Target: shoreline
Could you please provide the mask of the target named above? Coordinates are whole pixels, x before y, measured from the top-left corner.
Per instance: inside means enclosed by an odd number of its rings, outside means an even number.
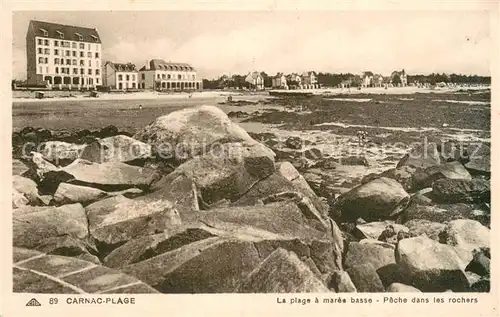
[[[42,99],[38,99],[33,97],[12,97],[12,103],[48,102],[73,101],[91,101],[114,100],[144,100],[167,99],[174,100],[191,99],[216,98],[225,97],[231,95],[237,97],[249,98],[257,96],[267,98],[273,98],[268,92],[278,91],[286,95],[287,92],[294,93],[311,93],[315,95],[329,97],[327,96],[346,95],[379,95],[383,94],[394,95],[411,95],[419,93],[450,93],[457,92],[461,90],[472,91],[477,91],[490,90],[492,87],[468,87],[440,88],[432,89],[412,87],[395,87],[386,89],[377,87],[375,88],[364,88],[360,90],[354,89],[349,90],[345,88],[303,89],[299,90],[278,90],[252,91],[234,91],[216,90],[188,93],[169,93],[147,92],[119,93],[100,93],[98,97],[89,97],[89,93],[72,96],[62,97],[47,97]]]

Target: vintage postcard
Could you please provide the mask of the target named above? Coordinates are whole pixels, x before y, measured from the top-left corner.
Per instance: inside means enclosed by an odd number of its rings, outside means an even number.
[[[0,316],[127,315],[212,316],[371,316],[375,315],[498,316],[498,211],[495,193],[494,159],[498,132],[499,2],[475,1],[405,3],[396,1],[317,2],[297,1],[242,1],[159,3],[126,1],[69,3],[12,1],[2,4],[3,153],[4,203],[2,217],[2,293]]]

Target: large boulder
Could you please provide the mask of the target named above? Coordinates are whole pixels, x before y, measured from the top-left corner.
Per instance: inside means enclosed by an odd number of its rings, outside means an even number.
[[[153,202],[160,200],[167,200],[172,202],[172,207],[178,211],[183,221],[187,221],[196,216],[200,209],[198,203],[199,192],[194,181],[183,173],[170,173],[170,174],[162,177],[159,181],[152,184],[149,192],[145,195],[137,198],[137,200],[148,202]]]
[[[216,237],[195,242],[174,250],[122,268],[122,272],[136,277],[163,293],[226,293],[235,292],[245,278],[259,265],[262,260],[252,242],[228,240]]]
[[[412,293],[421,293],[421,291],[413,286],[407,285],[400,283],[394,282],[396,283],[393,283],[387,287],[386,292],[390,292],[397,293],[395,292]]]
[[[349,275],[346,271],[345,271],[338,270],[333,272],[331,280],[329,287],[334,289],[336,293],[348,293],[357,292],[356,288],[351,279]]]
[[[301,261],[294,252],[289,251],[279,248],[273,252],[261,263],[249,275],[238,289],[238,292],[247,293],[314,293],[329,292],[328,288],[312,273],[308,266]]]
[[[114,250],[104,258],[103,263],[112,268],[119,268],[142,261],[179,248],[189,244],[216,236],[217,235],[211,233],[210,227],[183,227],[182,226],[169,228],[162,233],[139,237],[129,241],[123,245]]]
[[[397,164],[397,168],[404,166],[408,166],[418,168],[426,168],[431,166],[438,165],[441,163],[440,153],[439,153],[437,144],[433,143],[429,143],[425,142],[416,146],[409,151]]]
[[[455,248],[469,252],[469,255],[467,263],[473,259],[474,253],[484,248],[489,248],[491,244],[490,237],[490,229],[476,221],[468,219],[460,219],[451,221],[447,224],[440,236],[440,242],[457,247]]]
[[[23,194],[19,192],[14,188],[12,190],[12,208],[19,208],[25,206],[29,204],[29,201]]]
[[[383,172],[379,175],[382,177],[385,177],[393,179],[399,182],[403,187],[408,192],[412,191],[414,186],[413,181],[413,174],[416,170],[413,166],[404,165],[397,168],[393,168]]]
[[[79,204],[74,204],[58,207],[24,207],[13,210],[13,246],[35,249],[44,244],[47,239],[64,236],[66,235],[74,238],[78,240],[86,240],[88,237],[88,223],[84,208]]]
[[[108,137],[94,142],[86,146],[82,153],[81,158],[87,160],[98,163],[109,162],[128,162],[140,159],[144,159],[151,156],[151,145],[147,144],[124,135],[115,135],[117,136]]]
[[[57,165],[67,165],[68,162],[71,162],[81,157],[82,152],[86,145],[82,144],[75,144],[59,141],[48,141],[44,143],[44,146],[41,152],[43,158]]]
[[[29,167],[24,163],[21,161],[17,159],[13,159],[12,162],[12,175],[22,175],[28,171],[29,171]]]
[[[347,268],[346,271],[350,277],[358,292],[366,292],[370,293],[381,292],[385,292],[385,288],[383,284],[378,275],[376,270],[371,263],[362,263],[362,264],[355,266]]]
[[[443,203],[457,203],[490,202],[490,181],[481,179],[441,179],[434,182],[432,186],[433,190],[432,194],[435,201]]]
[[[235,123],[234,124],[221,109],[213,106],[200,106],[176,111],[164,116],[159,117],[154,121],[143,129],[134,135],[134,139],[150,144],[154,147],[156,152],[164,158],[173,158],[181,162],[203,153],[207,148],[216,143],[241,142],[257,143],[257,141],[253,140],[248,133]]]
[[[490,147],[485,144],[478,144],[474,145],[470,145],[467,149],[469,162],[466,163],[465,166],[471,173],[476,174],[484,174],[489,175],[491,172],[491,151]]]
[[[40,197],[37,184],[32,180],[28,178],[16,175],[14,175],[13,178],[13,184],[12,182],[13,189],[22,194],[28,199],[29,204],[33,205],[37,205],[41,203]]]
[[[139,200],[129,199],[123,196],[119,195],[118,196],[107,198],[94,203],[86,207],[90,234],[96,241],[100,249],[101,255],[105,255],[118,246],[125,243],[130,240],[138,237],[162,232],[167,229],[181,224],[181,220],[178,212],[172,207],[172,203],[166,200],[158,200],[154,202],[147,202]]]
[[[143,293],[158,293],[154,289],[137,279],[114,270],[86,261],[69,257],[54,255],[48,255],[35,251],[22,248],[14,248],[13,279],[13,292],[18,293],[83,294],[92,293],[97,294],[107,294],[130,293],[138,294]]]
[[[171,173],[170,177],[176,177],[179,175],[184,175],[193,180],[199,192],[200,199],[203,204],[200,208],[207,209],[222,200],[235,201],[245,193],[260,180],[270,175],[275,171],[274,160],[274,154],[270,149],[259,143],[247,144],[249,143],[226,143],[201,156],[197,156],[179,166],[175,171]]]
[[[409,195],[398,182],[392,179],[382,177],[356,187],[339,197],[335,206],[341,211],[343,219],[354,219],[362,218],[367,221],[374,221],[388,219],[393,216],[396,208],[409,199]]]
[[[439,241],[441,232],[446,228],[446,224],[438,222],[435,222],[424,219],[413,219],[403,224],[408,228],[410,233],[415,236],[419,236],[424,235],[433,240]]]
[[[397,223],[405,223],[414,219],[424,219],[433,222],[444,223],[452,220],[461,219],[465,219],[467,218],[477,220],[484,224],[489,223],[489,218],[482,214],[477,213],[477,210],[474,209],[472,205],[464,204],[463,203],[455,204],[421,205],[414,203],[410,203],[408,207],[397,217]]]
[[[459,162],[455,162],[457,161],[434,166],[423,169],[417,169],[413,176],[414,189],[420,189],[432,186],[433,182],[439,179],[458,179],[471,180],[472,177],[465,167]]]
[[[450,289],[453,291],[466,291],[470,285],[464,271],[465,266],[457,253],[453,247],[435,241],[426,237],[420,236],[401,240],[398,244],[396,251],[396,260],[398,264],[402,269],[407,284],[411,285],[425,292],[442,292]]]

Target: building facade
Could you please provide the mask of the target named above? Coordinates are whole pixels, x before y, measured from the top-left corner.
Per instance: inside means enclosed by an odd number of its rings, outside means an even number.
[[[301,87],[307,89],[317,88],[319,87],[316,73],[314,71],[310,71],[308,72],[304,72],[301,77]]]
[[[46,84],[50,87],[67,88],[94,88],[102,85],[101,62],[101,40],[96,29],[31,20],[29,25],[26,37],[27,67],[27,85],[41,85]]]
[[[287,81],[286,76],[282,73],[277,73],[277,75],[272,78],[272,87],[275,88],[288,89]]]
[[[137,70],[135,65],[131,63],[117,63],[109,61],[105,63],[103,70],[103,86],[109,88],[113,90],[133,90],[138,89],[138,82],[139,74]]]
[[[264,90],[264,78],[259,72],[255,71],[250,73],[245,77],[245,83],[246,81],[249,85],[251,89],[260,90]]]
[[[191,65],[184,63],[176,63],[166,62],[161,59],[153,59],[139,70],[139,75],[138,84],[140,89],[151,89],[161,91],[165,90],[170,91],[180,91],[199,90],[203,89],[203,85],[202,80],[198,79],[196,70]]]

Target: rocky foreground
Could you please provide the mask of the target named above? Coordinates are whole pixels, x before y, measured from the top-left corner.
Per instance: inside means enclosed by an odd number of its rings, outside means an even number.
[[[109,127],[96,131],[83,130],[73,134],[56,134],[44,129],[27,128],[13,134],[13,195],[14,291],[36,293],[150,293],[389,292],[488,292],[490,288],[490,153],[487,145],[471,146],[453,156],[441,157],[439,148],[416,148],[402,158],[396,166],[380,174],[371,174],[341,193],[334,193],[324,179],[319,183],[299,172],[304,164],[319,170],[335,170],[337,163],[319,153],[310,152],[288,157],[274,151],[272,142],[259,142],[215,107],[203,106],[178,111],[160,117],[134,135]],[[288,147],[300,149],[300,145],[290,139]],[[346,158],[345,162],[356,162],[359,158]]]

